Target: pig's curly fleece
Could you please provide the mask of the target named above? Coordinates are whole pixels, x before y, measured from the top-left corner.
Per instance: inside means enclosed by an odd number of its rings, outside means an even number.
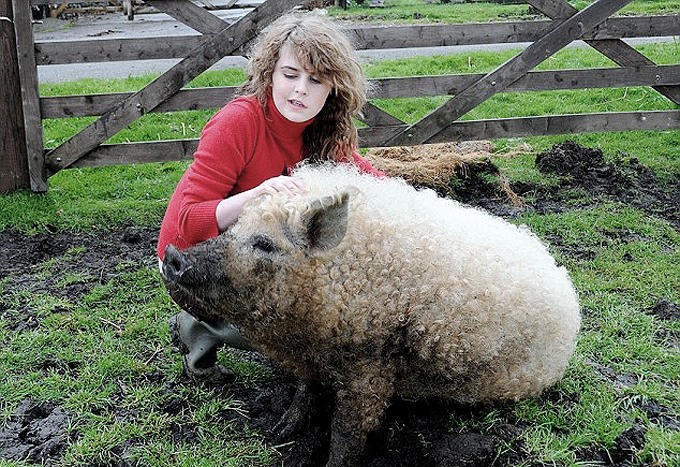
[[[350,192],[348,231],[339,246],[317,255],[299,255],[299,266],[291,266],[286,284],[271,284],[265,309],[299,315],[276,329],[277,337],[260,321],[245,325],[270,356],[302,376],[339,379],[344,389],[374,394],[376,402],[393,394],[407,398],[442,397],[466,403],[516,399],[537,394],[561,379],[573,352],[580,321],[578,298],[565,268],[557,266],[544,244],[526,228],[517,226],[481,211],[438,196],[430,190],[418,191],[397,178],[377,179],[348,167],[308,165],[294,171],[310,192],[304,197],[284,200],[272,195],[246,206],[240,228],[262,221],[263,217],[292,225],[303,216],[310,199]],[[290,336],[305,342],[315,355],[290,352]],[[347,377],[350,372],[361,376]]]

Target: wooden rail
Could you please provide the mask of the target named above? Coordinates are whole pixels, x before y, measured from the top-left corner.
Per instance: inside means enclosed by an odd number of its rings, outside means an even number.
[[[358,50],[425,47],[534,42],[546,34],[550,28],[552,21],[522,21],[518,22],[440,25],[366,26],[347,29]],[[130,39],[97,39],[69,42],[67,48],[63,42],[36,42],[36,61],[38,65],[153,59],[164,59],[183,58],[201,43],[201,35],[175,36],[152,41],[148,38]],[[599,40],[628,38],[673,36],[680,33],[680,14],[648,17],[615,17],[599,28],[582,36],[583,40]],[[238,50],[235,55],[239,55],[244,51]]]
[[[658,85],[672,86],[680,84],[680,65],[637,66],[636,67],[530,72],[509,85],[505,91],[513,92],[586,89],[599,88],[618,88],[636,86],[647,86],[651,83]],[[380,99],[414,97],[429,97],[456,94],[484,76],[484,74],[473,73],[461,75],[436,75],[371,79],[373,90],[371,97]],[[43,118],[67,118],[79,116],[97,116],[104,113],[117,103],[129,97],[133,93],[112,93],[106,94],[46,97],[40,99]],[[225,104],[235,96],[237,86],[183,89],[150,112],[165,112],[213,109]]]

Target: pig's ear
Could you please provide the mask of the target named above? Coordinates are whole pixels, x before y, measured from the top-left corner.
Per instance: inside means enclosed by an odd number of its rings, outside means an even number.
[[[303,220],[304,225],[306,229],[307,244],[310,249],[326,250],[336,247],[342,240],[346,234],[348,218],[349,193],[345,192],[340,195],[328,196],[312,201],[309,210]]]

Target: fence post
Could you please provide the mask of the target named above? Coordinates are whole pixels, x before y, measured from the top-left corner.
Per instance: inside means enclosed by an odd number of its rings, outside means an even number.
[[[0,136],[0,192],[8,192],[29,188],[36,192],[43,192],[47,190],[42,131],[42,123],[38,91],[37,68],[35,62],[30,4],[24,0],[0,0],[0,49],[3,60],[0,66]]]
[[[3,58],[0,68],[0,119],[0,172],[0,192],[9,192],[30,187],[23,117],[14,27],[12,4],[11,0],[0,0],[0,54]]]

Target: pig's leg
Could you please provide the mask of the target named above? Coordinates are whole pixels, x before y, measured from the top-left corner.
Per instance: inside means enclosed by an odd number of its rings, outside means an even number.
[[[297,385],[296,391],[290,406],[272,430],[277,440],[283,442],[300,430],[309,417],[313,396],[307,383],[302,382]]]
[[[173,341],[183,355],[185,369],[189,375],[199,377],[217,376],[225,372],[215,365],[217,357],[217,349],[223,345],[246,350],[252,350],[247,340],[241,335],[236,327],[227,323],[205,323],[197,320],[185,310],[170,318],[170,328]]]
[[[393,393],[393,374],[387,366],[376,360],[363,365],[359,364],[354,379],[336,394],[336,407],[331,428],[331,440],[329,457],[326,467],[335,467],[357,465],[356,460],[363,450],[368,433],[379,426],[385,409],[389,402]]]

